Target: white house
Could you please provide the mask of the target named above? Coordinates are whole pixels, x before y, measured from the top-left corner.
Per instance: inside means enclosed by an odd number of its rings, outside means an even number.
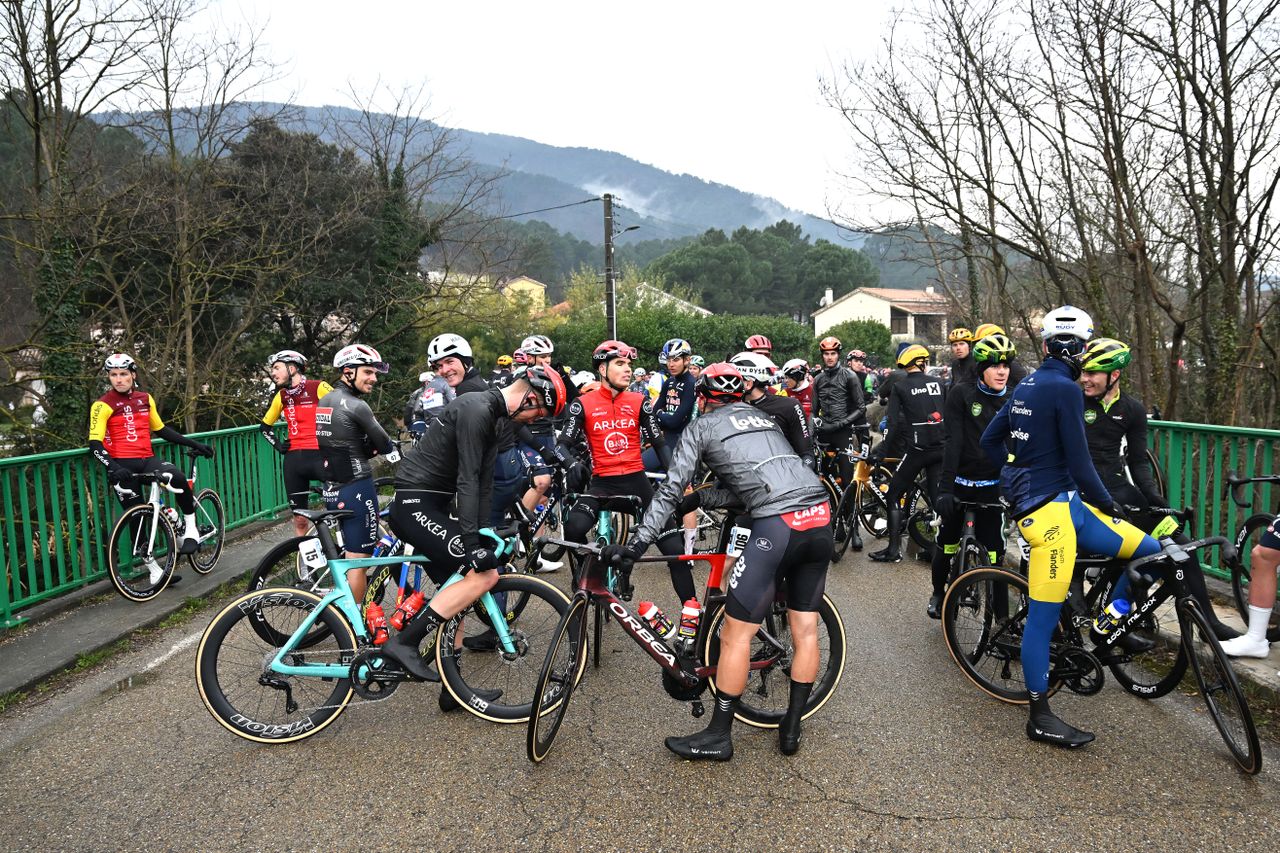
[[[888,327],[895,340],[907,340],[928,344],[943,344],[948,329],[947,318],[948,303],[946,297],[936,292],[931,285],[924,290],[877,288],[858,288],[835,300],[829,288],[812,316],[816,336],[822,336],[824,332],[844,322],[855,320],[872,320]]]

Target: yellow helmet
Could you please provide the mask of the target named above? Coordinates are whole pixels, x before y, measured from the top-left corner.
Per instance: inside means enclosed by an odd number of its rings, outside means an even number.
[[[996,324],[990,323],[983,323],[976,328],[973,333],[973,340],[977,341],[994,334],[1007,335],[1004,329]]]
[[[496,363],[498,367],[510,367],[513,363],[513,358],[509,355],[504,355],[497,356]]]
[[[904,368],[921,358],[927,360],[931,357],[929,352],[923,345],[915,344],[907,347],[898,355],[896,363],[900,367]]]
[[[962,327],[958,327],[951,330],[948,336],[948,343],[965,342],[972,342],[975,338],[973,332],[966,328]]]

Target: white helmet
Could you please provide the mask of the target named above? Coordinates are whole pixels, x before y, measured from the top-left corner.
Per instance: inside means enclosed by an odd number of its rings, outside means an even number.
[[[519,348],[528,354],[534,356],[540,356],[551,355],[554,351],[554,346],[548,337],[541,335],[532,335],[525,338],[522,342]]]
[[[120,353],[113,353],[106,358],[103,369],[107,371],[114,369],[126,369],[137,372],[137,367],[136,363],[132,357],[126,354]]]
[[[805,360],[801,358],[793,358],[784,363],[781,368],[783,374],[790,377],[799,383],[808,377],[808,366]]]
[[[597,377],[589,372],[585,371],[580,371],[572,376],[572,381],[575,386],[580,389],[585,385],[591,382],[596,381]]]
[[[1043,318],[1041,336],[1043,340],[1065,336],[1075,337],[1082,341],[1086,341],[1093,335],[1093,321],[1085,311],[1066,304],[1047,313]]]
[[[348,367],[369,366],[374,367],[378,373],[387,373],[390,367],[384,362],[376,349],[367,345],[359,344],[351,344],[338,351],[333,360],[333,366],[340,369]]]
[[[280,362],[287,364],[291,363],[296,365],[301,369],[305,369],[307,359],[296,351],[287,349],[275,353],[270,356],[268,360],[268,366],[274,365],[275,363]]]
[[[420,373],[418,378],[420,383],[426,384],[435,377],[434,373],[430,371],[425,371]]]
[[[771,383],[777,370],[776,364],[769,357],[752,352],[745,351],[737,354],[730,359],[729,363],[736,367],[743,377],[761,383]]]
[[[442,359],[448,357],[473,358],[472,350],[467,340],[457,334],[446,333],[437,336],[430,341],[427,348],[427,360],[429,364],[434,365]]]

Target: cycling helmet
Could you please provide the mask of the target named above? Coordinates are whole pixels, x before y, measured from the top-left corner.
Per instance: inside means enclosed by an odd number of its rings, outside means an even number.
[[[1005,334],[993,334],[974,342],[973,347],[973,357],[976,363],[985,366],[993,364],[1007,363],[1016,357],[1016,349],[1012,341]]]
[[[771,353],[773,346],[769,338],[763,335],[755,334],[746,339],[744,347],[747,350],[765,349]]]
[[[648,375],[648,371],[642,367],[636,367],[633,372],[633,376],[637,379],[642,378]]]
[[[585,386],[593,382],[597,382],[597,377],[587,371],[579,371],[571,377],[572,381],[576,388],[580,390]]]
[[[473,357],[472,349],[467,341],[459,335],[448,333],[437,336],[430,341],[427,348],[427,362],[433,365],[442,359],[448,357],[455,357],[469,359]]]
[[[297,351],[287,349],[275,353],[270,356],[267,363],[270,366],[278,362],[282,362],[286,364],[294,364],[300,369],[305,369],[307,359]]]
[[[834,351],[838,352],[842,350],[842,345],[840,340],[833,336],[827,336],[820,341],[819,346],[820,351]]]
[[[914,344],[904,348],[898,355],[896,362],[899,367],[904,368],[921,359],[928,360],[930,357],[930,352],[923,346],[918,344]]]
[[[435,378],[435,374],[430,371],[425,371],[420,373],[418,379],[420,383],[426,384],[431,380]]]
[[[367,345],[359,344],[351,344],[340,349],[334,357],[333,364],[334,368],[343,369],[348,367],[371,366],[379,373],[387,373],[390,367],[383,361],[377,350]]]
[[[1007,335],[1003,328],[993,323],[983,323],[976,328],[973,333],[973,340],[977,341],[994,334]]]
[[[1098,338],[1089,342],[1084,349],[1081,359],[1081,367],[1083,371],[1094,372],[1105,372],[1109,373],[1116,370],[1122,370],[1132,361],[1132,352],[1128,345],[1118,340],[1109,338]]]
[[[522,378],[530,384],[550,416],[558,416],[563,412],[567,398],[567,391],[563,377],[559,371],[553,368],[544,366],[531,366],[524,371]]]
[[[699,394],[712,399],[739,400],[744,392],[744,379],[738,367],[726,362],[718,362],[710,365],[701,373],[695,387]]]
[[[616,358],[625,358],[633,361],[638,355],[635,349],[624,342],[617,340],[611,339],[603,342],[596,347],[592,355],[593,366],[597,367],[601,364]]]
[[[509,355],[504,354],[497,357],[496,361],[496,365],[501,368],[506,367],[510,367],[513,363],[513,358]]]
[[[973,331],[963,327],[959,327],[951,330],[948,335],[948,343],[964,342],[971,343],[975,340]]]
[[[699,368],[700,369],[705,368],[706,364],[705,359],[699,355],[694,355],[690,357],[690,364]]]
[[[1057,338],[1073,338],[1086,342],[1093,332],[1093,323],[1091,317],[1083,310],[1067,305],[1055,309],[1047,313],[1043,318],[1041,336],[1046,341]]]
[[[137,368],[136,363],[132,357],[126,354],[120,353],[113,353],[106,358],[103,367],[104,371],[109,371],[113,369],[126,369],[136,372]]]
[[[540,356],[551,355],[554,351],[554,346],[548,337],[541,335],[532,335],[525,338],[520,345],[520,349],[532,356]]]
[[[808,366],[804,359],[794,358],[784,363],[781,369],[784,375],[799,383],[805,380],[808,376]]]
[[[860,360],[865,361],[867,357],[866,353],[859,349],[852,349],[846,357],[846,361],[853,360]]]
[[[693,355],[693,351],[690,344],[686,339],[675,338],[667,341],[663,348],[662,359],[665,364],[665,360],[671,357],[678,357],[687,358]]]
[[[741,352],[731,358],[729,363],[737,368],[744,379],[750,379],[760,383],[770,383],[778,367],[766,356],[752,352]]]
[[[516,349],[512,354],[513,363],[516,367],[532,365],[532,357],[527,353],[521,349]]]

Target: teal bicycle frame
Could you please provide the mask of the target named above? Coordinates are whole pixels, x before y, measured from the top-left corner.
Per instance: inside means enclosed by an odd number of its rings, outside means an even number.
[[[337,664],[306,663],[297,665],[284,662],[285,656],[293,651],[328,606],[334,605],[353,628],[361,645],[368,645],[371,639],[364,620],[347,579],[348,570],[404,563],[426,564],[429,560],[423,555],[392,556],[349,559],[329,558],[326,566],[334,580],[334,588],[325,594],[273,658],[268,668],[274,672],[289,675],[328,678],[347,678],[350,674],[350,667]],[[508,627],[504,612],[498,605],[491,591],[486,591],[479,599],[489,618],[503,652],[513,656],[518,652]],[[514,549],[514,545],[509,544],[488,528],[479,531],[497,542],[496,554],[500,557]],[[456,572],[438,589],[437,593],[462,579],[464,573]]]

